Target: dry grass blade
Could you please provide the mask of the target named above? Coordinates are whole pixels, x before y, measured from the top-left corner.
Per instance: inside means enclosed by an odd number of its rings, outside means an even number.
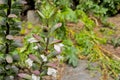
[[[116,60],[120,60],[120,58],[117,56],[113,54],[107,50],[103,48],[100,46],[99,47],[99,48],[103,53],[109,57],[110,57]]]

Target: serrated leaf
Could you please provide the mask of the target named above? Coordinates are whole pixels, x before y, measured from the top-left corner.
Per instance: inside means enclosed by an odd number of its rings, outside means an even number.
[[[67,57],[68,59],[68,63],[72,65],[74,67],[76,67],[78,64],[78,59],[76,55],[75,54],[71,54]]]
[[[66,48],[66,53],[69,53],[65,56],[67,56],[66,59],[67,57],[68,64],[70,64],[74,67],[76,67],[78,64],[78,58],[76,53],[77,51],[75,47],[68,47],[70,48]]]
[[[13,63],[13,59],[12,56],[8,55],[7,54],[6,59],[7,63]]]

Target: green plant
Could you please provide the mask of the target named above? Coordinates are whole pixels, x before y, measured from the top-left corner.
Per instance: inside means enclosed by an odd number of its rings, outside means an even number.
[[[85,30],[81,31],[78,35],[77,33],[75,38],[77,43],[77,45],[78,45],[80,50],[83,55],[88,55],[95,52],[94,50],[94,46],[96,45],[97,42],[97,44],[102,43],[106,43],[106,40],[104,39],[100,39],[102,38],[97,37],[93,31],[89,31],[89,32]]]
[[[91,14],[89,15],[93,14],[91,15],[96,15],[98,17],[104,17],[106,15],[107,9],[108,8],[105,8],[95,3],[95,1],[91,0],[82,0],[79,2],[79,6],[78,4],[77,9],[85,11],[85,12]]]
[[[119,61],[120,60],[117,60],[108,55],[108,54],[112,54],[111,53],[100,46],[101,45],[96,44],[94,48],[95,52],[96,53],[89,54],[89,59],[90,61],[94,61],[95,63],[95,61],[99,62],[99,66],[101,67],[101,71],[103,72],[103,77],[106,73],[107,77],[111,76],[112,77],[116,80],[120,77],[118,76],[119,74],[120,69],[119,66],[120,68]],[[104,71],[107,70],[107,73]]]
[[[78,50],[73,44],[73,42],[69,39],[65,40],[62,42],[65,44],[63,52],[64,57],[65,55],[65,60],[66,62],[74,67],[77,67],[78,63],[78,56],[77,56],[79,51]]]
[[[117,47],[120,46],[120,37],[118,38],[112,38],[110,43],[114,46],[115,49]]]
[[[83,22],[84,22],[85,27],[86,29],[91,31],[92,30],[94,29],[95,25],[94,21],[92,21],[84,11],[80,10],[76,10],[75,12],[77,17],[79,18],[77,19],[79,19]]]
[[[18,69],[16,65],[13,65],[18,61],[19,57],[17,53],[16,54],[16,49],[17,47],[21,47],[21,44],[19,40],[15,39],[16,38],[14,37],[19,35],[19,32],[21,28],[21,24],[19,20],[19,11],[21,10],[22,2],[18,0],[14,1],[15,0],[1,0],[0,3],[0,39],[1,37],[0,41],[1,45],[0,43],[0,68],[1,66],[0,71],[1,69],[0,73],[1,71],[0,75],[1,73],[0,79],[3,80],[9,80],[7,79],[11,80],[14,79],[17,74],[19,69]]]
[[[19,61],[19,56],[16,54],[10,55],[6,54],[8,55],[4,56],[1,55],[0,60],[0,75],[1,73],[0,79],[3,80],[9,80],[7,79],[11,80],[15,79],[18,73],[19,69],[15,64],[15,63]]]
[[[73,1],[69,0],[65,1],[67,0],[53,0],[54,3],[58,6],[62,6],[62,8],[71,7],[72,3],[71,2]]]
[[[120,8],[120,1],[118,0],[102,0],[104,1],[100,1],[99,4],[99,5],[103,6],[103,7],[108,9],[107,14],[107,15],[111,15],[109,16],[114,15],[119,12]]]
[[[88,13],[92,13],[91,12],[97,16],[100,17],[104,17],[106,15],[111,15],[109,16],[117,14],[119,12],[120,8],[120,1],[118,0],[82,0],[80,1],[79,2],[79,6],[78,4],[77,8],[84,11]]]
[[[116,32],[114,30],[107,28],[102,28],[101,27],[100,32],[102,32],[102,34],[105,34],[103,35],[107,37],[114,34]]]
[[[41,7],[40,7],[38,7],[42,10],[37,10],[38,13],[40,17],[43,22],[43,24],[41,26],[42,29],[41,30],[38,34],[32,34],[32,38],[28,39],[29,44],[28,47],[31,45],[34,45],[32,52],[31,52],[32,54],[29,53],[28,56],[29,56],[27,60],[25,61],[28,65],[28,66],[32,72],[31,71],[32,75],[31,74],[23,73],[19,73],[18,76],[22,78],[31,80],[31,77],[34,80],[34,76],[35,77],[39,80],[44,78],[42,77],[48,75],[55,77],[53,78],[57,78],[57,68],[61,60],[62,56],[60,56],[61,51],[62,53],[62,47],[65,45],[61,44],[62,41],[61,40],[57,40],[54,36],[54,31],[55,33],[56,29],[60,28],[62,25],[62,23],[59,23],[55,24],[53,17],[56,15],[56,11],[53,4],[53,6],[49,5],[51,4],[47,2],[46,3],[42,3]],[[37,54],[33,53],[34,49],[36,53],[37,50]],[[54,60],[56,58],[59,60]],[[29,50],[31,48],[28,48],[28,49]],[[43,7],[44,5],[44,8],[41,8]],[[51,21],[52,20],[54,21]]]

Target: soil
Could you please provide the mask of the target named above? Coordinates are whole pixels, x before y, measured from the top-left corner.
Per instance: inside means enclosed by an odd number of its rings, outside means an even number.
[[[116,29],[115,30],[115,34],[112,35],[110,39],[115,38],[116,38],[120,37],[120,14],[117,15],[113,17],[108,18],[108,22],[113,23],[115,25]],[[113,45],[109,44],[107,44],[102,47],[104,48],[113,54],[114,54],[119,57],[120,57],[120,47],[118,47],[114,48]]]
[[[90,63],[86,60],[79,60],[78,65],[76,68],[74,68],[68,65],[66,65],[63,74],[64,72],[64,74],[61,80],[99,80],[103,79],[102,76],[101,71],[98,69],[96,68],[99,66],[97,62],[91,63]],[[107,80],[115,80],[113,79],[109,77]],[[91,67],[93,69],[88,69]]]

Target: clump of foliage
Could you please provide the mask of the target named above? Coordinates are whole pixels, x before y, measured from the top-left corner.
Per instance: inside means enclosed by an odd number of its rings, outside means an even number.
[[[85,11],[85,12],[91,14],[89,15],[93,14],[91,15],[96,15],[97,17],[101,17],[105,16],[108,9],[98,5],[99,4],[97,4],[92,0],[82,0],[79,2],[79,6],[78,4],[77,9],[79,9]]]
[[[110,42],[110,44],[112,44],[115,48],[120,46],[120,37],[116,38],[112,38]]]
[[[19,69],[18,69],[16,65],[14,65],[19,59],[19,57],[17,53],[16,54],[16,49],[17,47],[21,47],[22,46],[20,42],[22,41],[17,40],[15,36],[18,36],[19,34],[19,32],[21,28],[21,24],[19,20],[19,11],[21,11],[21,7],[23,3],[24,4],[21,0],[0,0],[0,75],[1,73],[0,78],[2,80],[11,80],[15,79],[15,78],[17,75]]]
[[[120,1],[118,0],[105,0],[101,1],[101,0],[97,3],[101,6],[103,6],[103,7],[108,9],[107,14],[111,16],[117,14],[120,10]]]
[[[90,61],[99,61],[102,66],[103,70],[112,70],[108,72],[112,75],[112,74],[117,77],[117,73],[120,71],[119,66],[119,62],[112,59],[105,55],[102,51],[99,45],[102,43],[106,43],[106,40],[102,38],[97,37],[93,30],[94,30],[95,24],[88,16],[94,15],[98,17],[99,18],[103,17],[108,14],[106,13],[113,12],[108,15],[113,15],[117,13],[118,12],[120,8],[119,7],[120,2],[116,0],[115,1],[111,0],[96,0],[98,1],[92,0],[83,0],[77,1],[80,3],[76,5],[75,5],[73,0],[36,0],[34,6],[35,12],[39,15],[41,22],[42,23],[40,27],[41,29],[36,28],[36,26],[34,26],[37,30],[33,29],[36,31],[31,32],[29,40],[28,38],[29,36],[25,37],[28,39],[25,40],[24,40],[26,44],[24,48],[18,50],[22,51],[20,53],[22,61],[24,61],[22,64],[26,63],[28,64],[27,66],[31,73],[27,73],[23,72],[18,74],[19,77],[26,79],[37,79],[39,80],[44,78],[42,77],[47,75],[52,76],[56,78],[58,73],[57,68],[59,65],[61,61],[65,60],[68,63],[75,67],[77,66],[78,56],[79,55],[89,56]],[[27,3],[23,0],[1,0],[0,3],[0,38],[0,58],[0,63],[5,65],[0,65],[1,66],[0,70],[1,74],[0,79],[10,80],[15,78],[17,73],[19,69],[17,67],[14,63],[18,61],[19,57],[17,53],[16,48],[21,46],[21,45],[20,41],[16,39],[16,35],[17,37],[21,28],[21,27],[18,16],[21,9],[21,4],[25,4]],[[77,33],[67,30],[66,22],[70,22],[77,23],[79,20],[83,22],[84,26],[81,31]],[[111,41],[115,47],[120,45],[119,44],[119,39],[115,40]],[[68,35],[69,33],[70,31],[71,33],[74,38],[70,39]],[[62,41],[57,39],[63,39],[63,43],[66,45],[61,44]],[[63,45],[64,47],[63,52],[61,52]],[[71,8],[73,6],[76,8]],[[25,62],[25,59],[28,58]],[[64,55],[64,59],[63,58]]]
[[[101,45],[96,44],[94,48],[95,52],[96,53],[93,53],[89,54],[89,57],[90,61],[99,61],[99,65],[101,68],[101,70],[103,74],[102,77],[103,75],[103,80],[106,76],[106,79],[109,79],[109,75],[110,76],[117,80],[118,78],[119,80],[119,76],[120,68],[119,69],[120,65],[118,64],[120,64],[119,60],[116,60],[108,55],[106,54],[109,53],[107,54],[111,53],[107,51],[100,46]]]
[[[99,17],[104,17],[106,15],[111,15],[109,16],[114,15],[119,12],[120,8],[120,1],[118,0],[82,0],[80,1],[79,2],[79,6],[78,4],[77,8],[82,10],[86,12],[91,14],[92,11],[92,15],[93,14]]]
[[[77,67],[78,63],[78,56],[77,56],[79,51],[75,46],[74,44],[73,46],[73,42],[69,39],[64,40],[63,42],[65,46],[64,45],[63,55],[65,56],[65,60],[66,62],[74,67]]]
[[[87,60],[88,58],[91,63],[91,61],[93,62],[97,62],[95,61],[99,62],[99,66],[101,67],[101,72],[102,70],[103,74],[102,76],[108,75],[106,77],[110,76],[109,75],[116,79],[118,78],[118,76],[120,69],[119,60],[116,60],[109,55],[107,55],[111,53],[110,52],[104,49],[100,46],[101,42],[102,44],[105,43],[106,43],[106,39],[104,39],[97,37],[97,35],[93,32],[84,30],[82,31],[78,34],[76,34],[76,42],[77,42],[76,44],[78,47],[80,51],[81,52],[77,55],[80,55],[80,59],[82,55],[83,56],[87,56]],[[108,72],[105,72],[106,71]]]
[[[64,58],[60,55],[62,51],[62,47],[65,46],[61,43],[62,41],[57,39],[54,37],[54,33],[56,30],[57,29],[61,27],[62,25],[62,23],[57,23],[56,25],[56,21],[55,23],[53,16],[54,18],[56,14],[56,8],[52,5],[46,1],[44,3],[44,1],[40,4],[43,4],[38,6],[37,4],[39,4],[37,1],[36,6],[37,7],[39,7],[37,11],[37,12],[39,15],[41,19],[42,23],[40,32],[37,34],[32,34],[32,38],[28,39],[28,40],[30,44],[30,45],[27,46],[33,45],[32,44],[36,45],[31,49],[35,49],[32,51],[37,51],[37,54],[35,54],[32,52],[28,55],[28,59],[25,61],[28,65],[29,69],[30,67],[31,73],[32,74],[24,73],[19,73],[18,76],[22,78],[31,80],[32,79],[34,80],[36,76],[36,79],[41,80],[39,79],[43,79],[43,77],[47,75],[51,76],[55,78],[57,78],[57,67],[59,66],[61,59],[62,59]],[[55,60],[56,59],[58,60]]]

